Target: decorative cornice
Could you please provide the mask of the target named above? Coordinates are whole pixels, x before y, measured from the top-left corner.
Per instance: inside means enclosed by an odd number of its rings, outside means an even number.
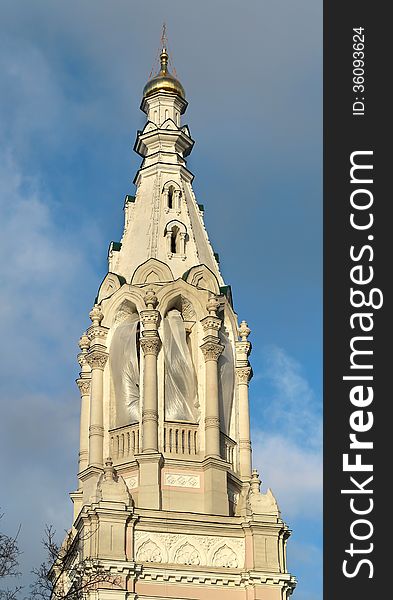
[[[144,337],[140,339],[140,344],[145,355],[153,355],[157,356],[159,351],[161,342],[159,337]]]
[[[236,368],[236,373],[239,385],[240,384],[244,384],[248,385],[249,382],[252,377],[252,369],[249,365],[248,367],[240,367]]]
[[[92,369],[99,369],[103,370],[107,361],[108,357],[107,353],[101,350],[95,349],[97,350],[91,350],[87,353],[86,358],[87,362]]]
[[[204,357],[205,362],[212,361],[212,360],[217,361],[219,357],[222,353],[225,347],[221,343],[209,341],[204,343],[201,347]]]

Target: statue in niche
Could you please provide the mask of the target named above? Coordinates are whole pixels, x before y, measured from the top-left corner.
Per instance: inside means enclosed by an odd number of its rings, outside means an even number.
[[[196,423],[199,418],[199,406],[197,394],[197,380],[190,350],[187,341],[186,331],[181,313],[177,309],[173,309],[168,312],[163,321],[164,343],[163,342],[165,365],[165,421],[186,421]]]
[[[116,404],[116,426],[118,427],[138,422],[140,410],[140,380],[139,357],[139,315],[135,313],[129,316],[117,326],[113,336],[109,354],[110,365],[114,387]]]

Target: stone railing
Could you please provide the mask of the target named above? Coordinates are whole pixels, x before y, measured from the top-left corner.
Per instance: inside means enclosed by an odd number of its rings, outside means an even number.
[[[233,470],[235,470],[235,464],[236,458],[235,454],[236,442],[222,432],[220,432],[221,457],[229,463],[231,464]]]
[[[166,422],[164,425],[164,435],[163,439],[164,447],[164,452],[172,455],[193,456],[197,455],[199,451],[198,426],[197,424],[182,423],[176,422]]]
[[[134,455],[140,452],[140,440],[139,423],[129,425],[113,429],[109,431],[110,437],[110,446],[111,456],[114,463],[118,463],[133,459]]]

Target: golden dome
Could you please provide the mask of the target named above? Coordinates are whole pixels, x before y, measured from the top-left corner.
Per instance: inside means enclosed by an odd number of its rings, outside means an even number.
[[[168,55],[165,48],[163,48],[160,57],[161,68],[159,73],[154,77],[148,81],[143,90],[143,97],[145,98],[161,90],[177,94],[183,99],[185,99],[185,92],[183,87],[179,81],[168,71]]]

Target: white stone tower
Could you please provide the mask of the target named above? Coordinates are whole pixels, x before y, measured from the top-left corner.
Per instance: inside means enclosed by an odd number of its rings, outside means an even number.
[[[168,53],[162,48],[160,72],[144,87],[141,109],[148,115],[143,131],[138,132],[135,150],[144,158],[135,179],[136,196],[126,195],[124,232],[121,241],[109,244],[109,270],[101,285],[90,317],[92,324],[81,337],[79,361],[82,370],[77,381],[81,395],[81,412],[78,490],[70,495],[74,503],[73,534],[83,540],[80,557],[89,557],[121,579],[115,587],[104,584],[93,594],[100,600],[209,600],[286,600],[296,584],[286,567],[286,542],[290,532],[282,520],[273,493],[261,494],[258,472],[252,471],[248,387],[251,378],[249,328],[244,320],[238,325],[229,287],[224,283],[204,226],[202,206],[197,203],[192,187],[193,176],[187,168],[186,159],[194,144],[187,126],[180,123],[187,106],[183,85],[168,71]]]

